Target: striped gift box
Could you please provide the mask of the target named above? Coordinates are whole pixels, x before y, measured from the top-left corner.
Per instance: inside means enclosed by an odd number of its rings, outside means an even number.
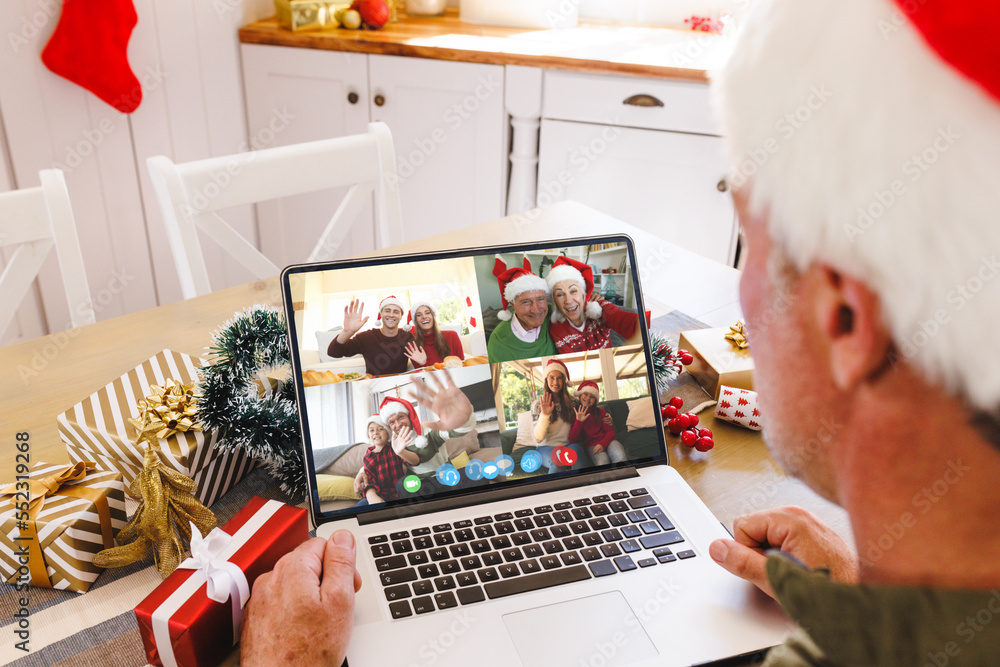
[[[85,487],[97,490],[107,498],[110,513],[112,534],[116,534],[126,523],[123,477],[117,472],[98,471],[89,471],[84,479],[67,483],[53,494],[46,496],[34,522],[51,588],[82,593],[88,590],[103,569],[93,564],[94,555],[105,548],[95,500],[60,494],[60,490],[75,487]],[[26,543],[18,539],[21,535],[16,518],[16,508],[5,502],[0,513],[0,572],[7,583],[27,582],[26,578],[19,578],[18,552]],[[66,468],[66,464],[35,463],[28,475],[30,479],[41,480]]]
[[[163,385],[168,378],[184,384],[198,381],[197,373],[202,361],[178,352],[163,350],[142,364],[108,384],[58,417],[59,431],[72,461],[95,461],[101,469],[119,471],[129,485],[142,469],[145,447],[133,443],[136,430],[127,420],[138,416],[137,402],[150,394],[149,385]],[[202,431],[188,431],[160,440],[161,459],[166,466],[192,478],[198,485],[197,498],[208,507],[254,467],[254,462],[243,452],[235,453],[215,451],[215,434]]]

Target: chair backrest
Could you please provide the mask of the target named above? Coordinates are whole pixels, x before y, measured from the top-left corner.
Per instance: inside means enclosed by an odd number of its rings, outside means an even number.
[[[318,261],[332,257],[345,238],[352,224],[375,193],[376,237],[379,248],[402,242],[402,225],[394,154],[391,133],[385,123],[371,123],[367,134],[329,139],[177,164],[163,155],[147,159],[152,182],[164,219],[184,298],[211,292],[206,265],[197,234],[199,228],[260,279],[279,274],[279,268],[221,218],[216,211],[241,205],[321,190],[351,186],[306,261]]]
[[[39,171],[41,183],[39,187],[21,189],[0,194],[0,247],[18,246],[0,277],[0,333],[6,330],[30,286],[38,274],[49,251],[54,247],[56,251],[73,326],[78,327],[94,323],[95,318],[78,238],[63,172],[57,168]]]

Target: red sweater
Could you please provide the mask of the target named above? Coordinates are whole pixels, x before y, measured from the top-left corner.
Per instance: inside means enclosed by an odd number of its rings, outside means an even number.
[[[622,310],[609,302],[601,302],[602,314],[600,319],[586,319],[583,331],[579,331],[567,320],[550,323],[549,331],[559,354],[607,348],[611,347],[610,335],[612,330],[627,339],[634,335],[638,321],[638,314]]]
[[[610,416],[601,408],[595,407],[587,419],[583,421],[576,420],[571,428],[568,438],[568,442],[582,444],[589,448],[599,445],[606,448],[608,444],[614,440],[616,434]]]
[[[442,333],[449,348],[449,352],[447,356],[456,356],[464,360],[464,354],[460,337],[457,332],[445,329]],[[442,363],[443,359],[434,343],[433,332],[424,334],[424,350],[427,355],[426,363],[422,366],[427,366],[436,363]],[[416,338],[417,332],[415,327],[410,331]]]

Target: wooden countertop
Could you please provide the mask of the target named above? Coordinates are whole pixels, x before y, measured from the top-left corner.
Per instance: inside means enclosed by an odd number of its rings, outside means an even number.
[[[241,42],[306,48],[391,55],[488,64],[516,65],[565,70],[697,81],[708,81],[708,71],[722,65],[729,54],[732,40],[710,34],[674,29],[582,22],[576,29],[543,30],[477,25],[459,21],[457,10],[449,10],[444,16],[427,18],[410,17],[401,13],[399,20],[380,30],[291,31],[283,28],[272,18],[244,26],[239,32]]]

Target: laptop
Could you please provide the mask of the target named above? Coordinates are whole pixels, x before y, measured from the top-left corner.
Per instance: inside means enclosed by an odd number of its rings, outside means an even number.
[[[298,401],[311,515],[320,537],[347,528],[357,538],[357,567],[365,583],[358,595],[348,661],[351,667],[430,666],[604,667],[614,665],[694,665],[758,653],[781,642],[792,627],[769,598],[716,565],[707,554],[711,541],[730,535],[668,462],[633,241],[621,235],[291,266],[281,276]],[[598,300],[600,320],[567,329],[588,293]],[[547,302],[537,301],[540,279],[552,273],[562,281]],[[603,455],[591,446],[614,433]],[[349,499],[356,480],[366,500]],[[561,349],[534,333],[560,339]],[[581,419],[575,410],[586,401],[589,410]],[[589,418],[602,423],[572,429]]]

